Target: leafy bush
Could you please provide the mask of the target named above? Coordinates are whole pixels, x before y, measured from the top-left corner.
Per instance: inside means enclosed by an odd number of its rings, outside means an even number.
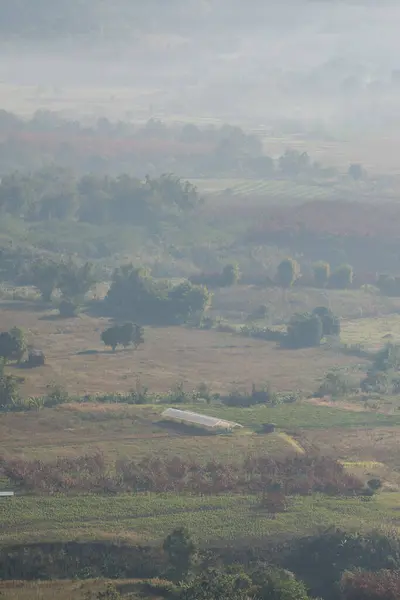
[[[235,407],[247,407],[259,404],[265,404],[276,405],[278,402],[278,395],[270,390],[271,388],[269,384],[264,385],[258,390],[254,383],[250,394],[237,390],[231,391],[229,395],[225,397],[222,397],[222,401],[225,405]]]

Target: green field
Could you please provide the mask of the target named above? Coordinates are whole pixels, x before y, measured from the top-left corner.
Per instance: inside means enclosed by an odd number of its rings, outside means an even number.
[[[202,497],[167,494],[139,494],[111,496],[100,496],[94,495],[71,497],[65,496],[41,497],[16,497],[0,505],[0,520],[2,525],[1,544],[9,544],[28,542],[107,539],[134,542],[148,542],[162,540],[174,527],[186,525],[200,544],[207,544],[220,541],[238,541],[245,538],[261,538],[267,536],[298,536],[332,526],[342,527],[348,529],[369,530],[386,526],[395,528],[399,525],[397,512],[400,493],[384,493],[376,500],[365,502],[359,499],[332,498],[320,496],[290,498],[287,512],[277,515],[273,519],[260,507],[258,498],[238,495]]]
[[[400,414],[392,415],[366,411],[354,412],[341,408],[339,402],[337,407],[317,406],[305,403],[284,404],[273,407],[262,405],[244,409],[240,408],[233,408],[217,405],[212,406],[196,405],[191,407],[185,406],[185,410],[192,410],[234,421],[251,428],[255,428],[262,423],[274,422],[279,428],[288,430],[299,428],[305,429],[354,428],[392,427],[400,426]]]

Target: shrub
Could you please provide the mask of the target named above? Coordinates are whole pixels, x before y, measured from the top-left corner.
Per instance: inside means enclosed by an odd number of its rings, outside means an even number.
[[[300,274],[300,269],[299,264],[295,260],[291,258],[287,258],[282,261],[278,266],[276,277],[276,283],[282,287],[287,288],[291,287]]]
[[[323,288],[327,286],[329,281],[330,275],[330,267],[329,263],[321,261],[321,262],[316,263],[313,267],[314,282],[317,287]]]
[[[336,289],[347,289],[351,287],[353,282],[353,268],[347,264],[343,264],[335,269],[331,274],[329,280],[329,287]]]
[[[167,556],[169,570],[169,574],[172,580],[179,581],[188,573],[193,563],[193,560],[196,553],[196,547],[189,532],[186,527],[179,527],[171,532],[165,539],[163,543],[163,550]]]
[[[221,273],[201,273],[190,277],[189,280],[192,284],[206,286],[210,288],[229,287],[237,283],[240,278],[240,271],[238,265],[234,264],[228,264],[223,269]]]

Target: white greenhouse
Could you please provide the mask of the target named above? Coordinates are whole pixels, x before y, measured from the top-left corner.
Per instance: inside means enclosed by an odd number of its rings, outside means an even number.
[[[161,414],[164,418],[185,424],[191,424],[210,429],[217,430],[217,429],[230,430],[236,428],[242,428],[243,426],[237,423],[228,421],[222,419],[187,411],[172,408],[168,408]]]

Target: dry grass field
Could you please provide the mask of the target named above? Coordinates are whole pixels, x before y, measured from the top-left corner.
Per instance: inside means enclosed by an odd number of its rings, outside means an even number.
[[[351,358],[333,352],[310,349],[295,351],[277,349],[275,344],[212,331],[201,331],[178,327],[145,329],[145,344],[139,351],[123,350],[113,353],[104,347],[100,340],[100,334],[108,325],[108,319],[91,318],[85,315],[71,319],[60,319],[52,314],[32,310],[28,311],[23,304],[18,311],[16,303],[14,310],[0,308],[0,330],[7,330],[14,326],[22,327],[27,333],[29,341],[44,351],[47,361],[46,366],[32,370],[10,368],[14,373],[25,378],[21,392],[26,396],[43,395],[46,391],[46,387],[51,381],[61,385],[72,394],[86,394],[127,391],[135,387],[137,378],[152,391],[164,392],[182,382],[189,391],[204,381],[216,392],[229,392],[234,386],[250,389],[253,382],[260,385],[268,380],[276,390],[302,390],[308,392],[315,390],[316,382],[329,370],[336,367],[348,367],[359,363],[360,359]]]

